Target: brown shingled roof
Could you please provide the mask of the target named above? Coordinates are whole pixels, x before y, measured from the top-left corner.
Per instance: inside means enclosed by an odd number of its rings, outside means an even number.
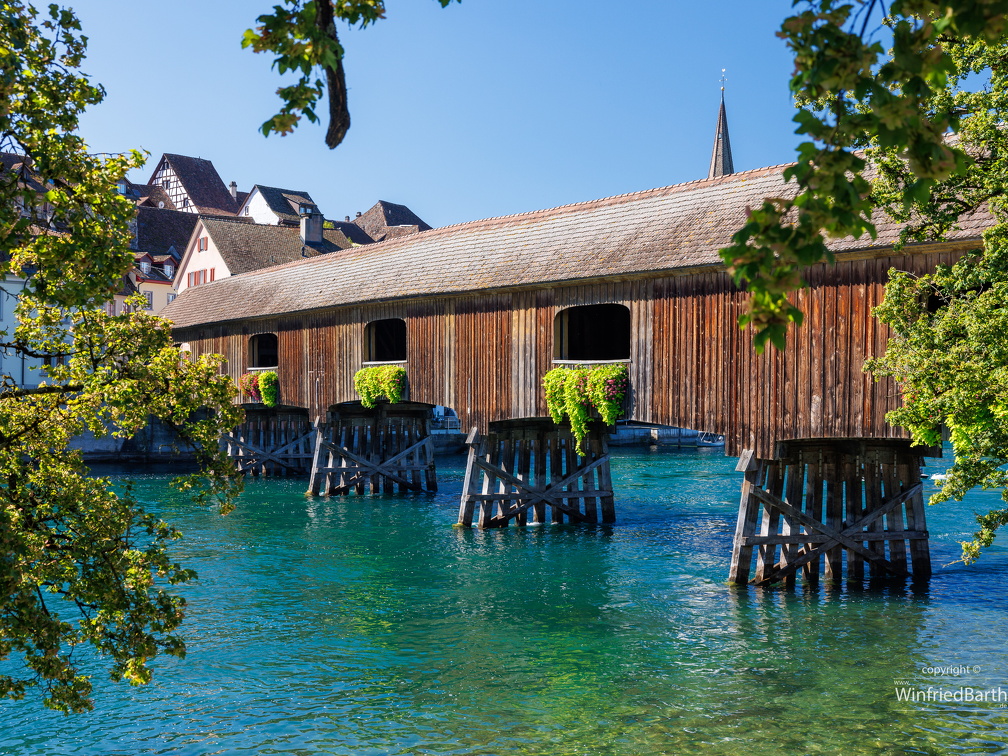
[[[181,182],[191,201],[196,207],[198,212],[219,215],[234,215],[237,210],[235,200],[215,169],[211,161],[177,154],[165,153],[155,169],[155,175],[162,161],[167,161]]]
[[[136,192],[137,196],[136,202],[138,206],[144,206],[159,209],[174,210],[176,209],[169,196],[160,185],[140,184],[130,184],[131,188]]]
[[[266,270],[186,290],[163,314],[181,327],[325,308],[371,301],[537,285],[722,264],[718,253],[745,222],[747,206],[756,207],[767,197],[790,195],[794,185],[786,186],[781,175],[785,166],[777,166],[556,208],[450,226]],[[898,236],[899,224],[880,220],[877,239],[847,239],[830,243],[835,251],[890,247]],[[985,224],[982,218],[964,222],[953,238],[977,238]]]
[[[339,221],[331,221],[327,220],[326,223],[331,223],[335,229],[340,231],[355,245],[373,244],[375,240],[368,235],[364,230],[357,225],[351,222]]]
[[[136,249],[154,255],[166,254],[170,248],[174,247],[178,257],[182,256],[198,219],[197,215],[181,211],[157,209],[140,205],[137,209],[137,240]]]
[[[286,263],[351,248],[349,240],[338,230],[325,229],[323,233],[323,244],[313,246],[304,244],[300,236],[300,227],[293,227],[251,223],[237,218],[222,218],[200,217],[204,226],[232,275],[236,275]]]
[[[361,228],[375,241],[380,241],[400,235],[405,235],[430,230],[430,226],[421,219],[406,206],[381,200],[370,209],[352,221]]]

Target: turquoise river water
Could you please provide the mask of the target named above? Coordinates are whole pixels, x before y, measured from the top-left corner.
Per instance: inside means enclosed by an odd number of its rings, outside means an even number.
[[[164,476],[133,473],[143,500],[186,532],[176,553],[201,579],[180,589],[190,602],[185,628],[189,652],[185,660],[157,659],[153,684],[138,688],[112,683],[96,667],[96,711],[71,718],[46,710],[36,701],[0,702],[0,754],[941,754],[1008,753],[1008,549],[995,547],[975,566],[951,565],[972,526],[971,510],[997,504],[991,494],[927,510],[936,575],[926,586],[820,588],[816,591],[730,587],[726,581],[740,482],[733,461],[712,450],[619,453],[613,463],[618,522],[614,527],[556,526],[484,532],[455,529],[463,459],[438,460],[441,491],[437,496],[305,498],[305,480],[251,480],[236,512],[224,518],[167,494]],[[992,690],[1004,690],[1003,702],[958,700]],[[898,690],[930,690],[932,700],[902,701]]]

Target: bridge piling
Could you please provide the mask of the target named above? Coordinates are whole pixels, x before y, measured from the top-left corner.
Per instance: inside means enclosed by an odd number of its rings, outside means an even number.
[[[312,445],[314,438],[314,429],[303,410],[296,408],[270,408],[253,406],[246,408],[246,418],[243,423],[221,438],[221,446],[234,461],[237,472],[257,476],[285,476],[289,474],[302,474],[308,470],[312,459]]]
[[[598,523],[600,509],[603,523],[615,522],[614,501],[610,471],[606,427],[601,423],[593,423],[584,442],[585,456],[578,456],[573,436],[568,425],[557,426],[549,417],[490,422],[488,435],[480,436],[474,427],[466,441],[469,451],[460,505],[458,525],[471,528],[475,519],[479,528],[507,527],[512,519],[520,526],[528,524],[545,524],[548,505],[551,524],[560,524],[565,521]]]
[[[319,423],[309,489],[312,495],[345,495],[354,490],[359,494],[369,489],[371,493],[437,492],[437,481],[432,442],[428,430],[429,405],[406,402],[395,404],[382,403],[373,409],[365,408],[358,402],[349,402],[333,407],[326,423]]]
[[[761,585],[780,583],[793,586],[799,568],[807,585],[818,585],[822,561],[825,581],[840,582],[845,562],[848,580],[863,580],[866,562],[873,577],[926,579],[932,575],[920,472],[922,457],[932,453],[901,439],[833,439],[792,440],[779,443],[774,460],[757,460],[750,451],[742,455],[737,470],[745,472],[729,576],[729,582],[747,583],[755,551],[755,571],[752,582]]]

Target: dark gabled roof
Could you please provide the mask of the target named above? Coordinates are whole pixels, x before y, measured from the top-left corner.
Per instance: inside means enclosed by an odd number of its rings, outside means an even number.
[[[137,209],[137,239],[136,250],[154,255],[168,254],[169,248],[174,247],[179,257],[186,247],[199,218],[196,214],[173,210],[164,210],[140,205]]]
[[[150,207],[157,209],[175,210],[176,209],[169,196],[160,185],[140,184],[130,184],[129,187],[136,196],[136,202],[138,206]]]
[[[542,286],[587,279],[665,273],[688,268],[723,266],[718,252],[747,220],[747,208],[760,206],[764,198],[791,196],[795,185],[783,183],[783,165],[557,208],[445,227],[231,278],[186,290],[163,314],[181,327],[337,307],[358,303],[519,287]],[[898,237],[900,225],[884,217],[877,219],[878,238],[831,240],[830,247],[836,252],[873,248],[888,249]],[[990,222],[983,213],[960,221],[960,229],[949,235],[950,240],[976,239]]]
[[[165,275],[162,269],[152,265],[149,273],[144,273],[138,264],[133,273],[139,281],[159,283],[165,283],[172,284],[173,278]]]
[[[352,222],[336,221],[325,221],[328,223],[332,223],[335,229],[340,231],[355,245],[373,244],[375,240],[370,237],[362,228]]]
[[[317,208],[314,201],[307,192],[270,187],[256,184],[253,191],[257,188],[270,210],[276,214],[281,222],[293,225],[299,224],[300,218],[298,211],[301,204],[307,204]]]
[[[202,217],[202,223],[232,275],[237,275],[264,268],[347,249],[352,246],[349,241],[339,230],[324,230],[322,245],[305,245],[301,240],[299,227],[294,227],[251,223],[235,218],[218,218]]]
[[[154,172],[166,160],[182,184],[190,200],[200,213],[220,215],[234,215],[238,206],[211,161],[177,154],[165,153]]]
[[[38,193],[43,193],[47,190],[39,176],[30,169],[31,160],[25,156],[20,154],[5,152],[0,152],[0,165],[4,172],[15,172],[19,174],[19,182],[28,188]]]
[[[381,241],[387,238],[392,238],[397,235],[406,235],[432,229],[429,225],[421,219],[406,206],[384,201],[379,201],[366,212],[354,219],[353,222],[364,230],[374,241]],[[405,227],[405,234],[401,228],[399,232],[389,232],[395,227]]]

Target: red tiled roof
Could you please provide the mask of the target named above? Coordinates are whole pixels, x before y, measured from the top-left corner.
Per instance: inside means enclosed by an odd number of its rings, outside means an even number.
[[[450,226],[259,271],[188,290],[162,313],[179,327],[326,308],[357,303],[502,288],[536,286],[584,279],[666,272],[684,268],[722,265],[718,252],[744,223],[748,207],[758,207],[766,197],[785,196],[795,191],[782,180],[783,165],[550,209]],[[890,247],[898,237],[899,227],[895,222],[880,219],[877,239],[839,240],[829,245],[836,251]],[[952,239],[977,238],[985,225],[983,217],[965,221]]]

